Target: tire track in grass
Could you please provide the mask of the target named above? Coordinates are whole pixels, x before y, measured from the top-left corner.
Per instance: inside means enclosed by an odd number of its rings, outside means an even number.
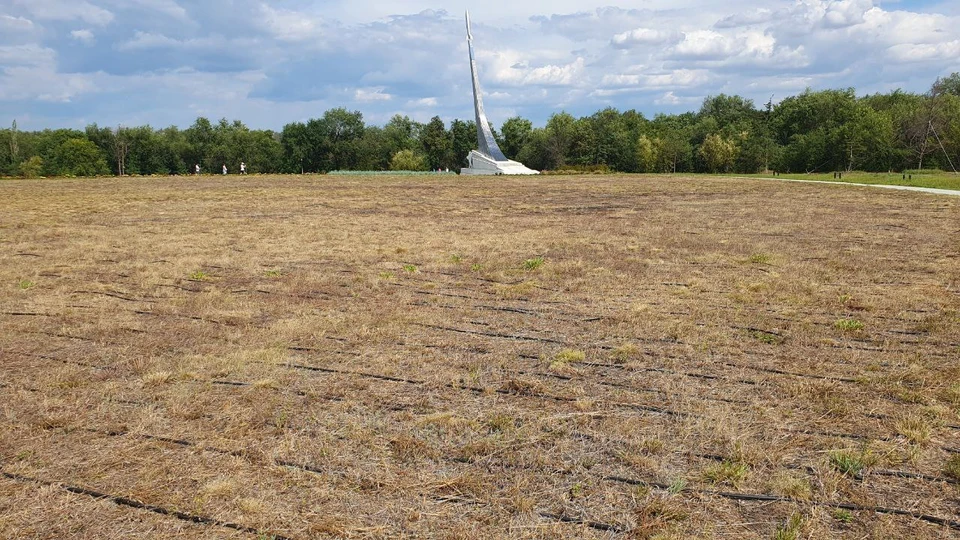
[[[877,513],[909,517],[933,524],[947,527],[954,530],[960,531],[960,521],[931,515],[914,511],[888,507],[863,505],[852,503],[821,501],[817,500],[805,501],[784,496],[767,494],[721,491],[699,488],[689,488],[685,487],[679,490],[670,485],[656,482],[617,476],[604,476],[603,480],[635,486],[650,486],[661,490],[691,493],[701,495],[713,496],[740,501],[763,502],[784,502],[799,505],[808,505],[857,511]]]
[[[867,506],[840,502],[814,501],[806,504],[860,511],[869,511],[911,517],[935,524],[944,525],[954,528],[960,527],[960,523],[943,518],[909,510],[878,506]],[[110,431],[91,428],[80,428],[86,431],[112,437],[119,436],[129,436],[171,444],[181,447],[193,447],[205,451],[236,457],[245,457],[244,452],[201,445],[187,440],[126,431]],[[784,502],[802,504],[806,502],[776,495],[717,491],[700,488],[685,488],[683,492],[712,495],[739,500],[753,501]],[[619,525],[574,518],[560,514],[545,512],[537,512],[542,517],[564,523],[584,525],[597,530],[622,533],[628,530]],[[872,471],[870,473],[885,476],[906,477],[940,482],[945,480],[949,483],[957,483],[947,479],[903,471]],[[287,460],[273,459],[273,464],[319,474],[326,473],[322,468],[305,463],[299,463]],[[599,479],[635,485],[648,485],[662,489],[669,489],[670,485],[616,476],[606,476]],[[385,382],[398,382],[410,384],[424,384],[413,380],[387,376],[377,376],[376,378]],[[691,454],[700,458],[714,460],[724,457],[705,454]],[[586,434],[579,434],[587,439],[597,441],[594,436]],[[517,467],[506,463],[499,465],[507,468]],[[445,457],[444,460],[462,462],[453,458]],[[626,444],[622,441],[614,441],[621,445]],[[806,467],[807,472],[811,472],[812,468]]]
[[[175,518],[179,520],[198,524],[225,528],[253,535],[259,538],[269,537],[275,540],[294,540],[290,537],[263,531],[240,524],[220,520],[206,516],[184,512],[144,502],[134,499],[102,492],[61,482],[30,477],[1,470],[0,475],[11,480],[23,483],[32,483],[47,487],[55,487],[71,493],[91,497],[95,499],[108,501],[117,505],[146,511]]]

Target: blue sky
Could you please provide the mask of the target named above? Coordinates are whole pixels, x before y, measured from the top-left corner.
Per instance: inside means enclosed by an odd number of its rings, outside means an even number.
[[[722,93],[743,95],[760,104],[811,89],[855,87],[860,94],[893,90],[926,91],[936,78],[960,70],[960,2],[927,0],[730,0],[724,3],[682,0],[640,0],[619,4],[606,0],[450,1],[440,4],[426,0],[280,0],[0,0],[0,126],[16,119],[21,129],[118,125],[188,126],[197,117],[240,119],[253,128],[281,129],[284,124],[319,116],[329,108],[341,106],[362,111],[368,124],[382,124],[397,112],[424,121],[437,114],[445,120],[473,117],[462,11],[470,8],[488,116],[495,125],[518,113],[540,126],[552,112],[564,110],[580,116],[607,106],[639,110],[648,115],[696,110],[706,96]]]

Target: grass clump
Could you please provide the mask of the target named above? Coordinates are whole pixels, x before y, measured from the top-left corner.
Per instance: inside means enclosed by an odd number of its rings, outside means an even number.
[[[781,525],[777,530],[774,536],[774,540],[797,540],[800,536],[801,530],[803,523],[803,519],[802,515],[798,513],[794,513],[790,517],[787,522]]]
[[[750,263],[755,264],[762,264],[767,265],[771,263],[772,258],[770,255],[763,253],[756,253],[751,255],[748,259]]]
[[[836,509],[830,514],[834,519],[842,523],[850,523],[853,519],[853,515],[850,511],[843,509]]]
[[[857,476],[861,474],[864,469],[874,463],[875,459],[870,452],[863,450],[856,452],[848,450],[842,450],[829,453],[829,462],[833,467],[844,475],[853,476]]]
[[[174,374],[169,371],[158,371],[143,375],[142,379],[141,379],[144,386],[159,386],[168,383],[174,379]]]
[[[190,279],[196,281],[205,281],[209,279],[210,275],[202,270],[198,270],[190,274]]]
[[[953,454],[947,461],[943,469],[943,473],[948,477],[956,480],[960,480],[960,454]]]
[[[633,343],[625,343],[612,350],[611,357],[615,363],[622,364],[640,355],[640,350],[638,346]]]
[[[528,259],[523,262],[522,267],[526,270],[531,271],[541,268],[545,262],[545,260],[542,256],[534,258]]]
[[[810,482],[806,479],[788,474],[784,474],[775,478],[772,483],[772,490],[792,499],[803,501],[809,501],[812,497],[812,490]]]
[[[449,259],[451,263],[459,263],[463,261],[463,256],[455,253],[450,255]]]
[[[554,361],[564,364],[578,362],[583,362],[585,359],[585,353],[582,351],[569,349],[565,349],[556,354]]]
[[[549,366],[549,370],[567,373],[576,373],[576,370],[569,365],[572,363],[583,362],[585,359],[585,353],[581,351],[569,349],[565,349],[556,354]]]
[[[280,270],[275,269],[273,270],[269,270],[264,272],[265,277],[272,278],[276,278],[281,277],[282,273]]]
[[[634,510],[637,525],[634,531],[639,538],[646,538],[663,531],[671,525],[685,520],[689,517],[687,513],[677,500],[667,497],[651,497]]]
[[[856,319],[848,318],[843,318],[835,321],[834,326],[835,328],[844,332],[854,332],[859,331],[864,329],[864,323]]]
[[[410,264],[406,264],[404,265],[403,266],[403,270],[409,273],[413,273],[417,272],[417,267],[414,265]]]
[[[751,337],[763,343],[774,345],[779,344],[783,342],[783,337],[775,333],[761,330],[749,330],[748,333]]]
[[[18,282],[18,288],[22,290],[27,290],[35,286],[35,283],[29,280],[23,279]]]
[[[722,462],[708,467],[703,473],[704,479],[714,484],[726,483],[738,488],[746,477],[749,471],[749,467],[744,463],[738,461],[728,460]]]
[[[478,263],[475,263],[471,265],[471,271],[477,273],[475,272],[480,272],[482,269],[482,265]]]
[[[931,437],[932,428],[929,422],[923,418],[918,416],[906,416],[896,421],[895,426],[897,433],[903,436],[913,444],[922,445],[928,443]]]

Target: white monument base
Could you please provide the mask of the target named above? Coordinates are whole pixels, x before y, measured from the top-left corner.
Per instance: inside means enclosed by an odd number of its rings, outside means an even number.
[[[473,149],[468,156],[469,167],[461,169],[460,174],[463,175],[534,175],[539,174],[539,172],[528,168],[521,163],[511,160],[499,161]]]

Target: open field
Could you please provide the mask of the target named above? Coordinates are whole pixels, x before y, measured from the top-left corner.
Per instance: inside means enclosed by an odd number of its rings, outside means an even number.
[[[909,176],[905,179],[903,173],[875,173],[855,171],[842,173],[842,177],[838,179],[834,177],[834,173],[788,174],[781,174],[777,178],[866,184],[889,185],[897,185],[943,189],[960,190],[960,174],[953,173],[925,171],[905,173]],[[770,177],[770,174],[757,174],[755,175],[736,175],[748,177]]]
[[[398,538],[960,538],[960,199],[914,193],[734,179],[618,177],[446,178],[263,177],[12,181],[0,184],[0,538]]]

